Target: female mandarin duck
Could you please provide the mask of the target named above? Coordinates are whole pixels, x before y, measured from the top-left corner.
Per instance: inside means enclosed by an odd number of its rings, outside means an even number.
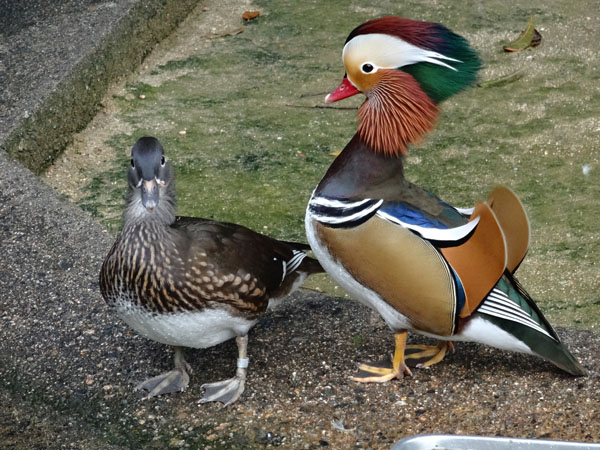
[[[471,213],[456,209],[403,178],[403,158],[409,144],[418,143],[434,125],[440,102],[472,84],[480,67],[480,60],[466,40],[439,24],[415,21],[396,17],[385,17],[367,22],[354,29],[347,38],[342,54],[346,74],[340,86],[325,98],[333,102],[362,92],[366,98],[358,113],[360,122],[357,133],[330,167],[309,201],[306,217],[307,238],[315,254],[327,272],[352,296],[378,312],[395,334],[395,351],[390,367],[362,364],[356,380],[382,382],[411,373],[404,359],[417,358],[426,366],[441,361],[448,349],[453,349],[451,341],[475,341],[503,349],[531,354],[546,359],[572,375],[584,375],[586,371],[559,340],[557,334],[513,275],[526,253],[529,240],[529,224],[520,202],[508,188],[495,188],[485,203],[479,202]],[[439,339],[436,347],[405,345],[408,330]]]
[[[229,404],[237,400],[244,390],[247,364],[247,333],[272,302],[289,294],[310,274],[323,271],[319,263],[304,253],[308,245],[275,240],[238,225],[197,218],[175,216],[175,190],[173,169],[166,160],[162,146],[155,138],[145,137],[138,140],[132,150],[128,179],[127,205],[124,214],[124,228],[104,261],[100,274],[100,286],[103,297],[124,321],[141,335],[165,344],[175,346],[175,369],[139,384],[136,389],[146,392],[148,397],[185,389],[188,385],[190,368],[184,359],[182,347],[206,348],[236,337],[239,355],[236,376],[228,380],[203,385],[205,392],[202,402],[217,401]]]

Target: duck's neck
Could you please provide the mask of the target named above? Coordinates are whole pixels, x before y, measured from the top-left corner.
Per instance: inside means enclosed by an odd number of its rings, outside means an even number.
[[[358,132],[361,138],[372,150],[386,155],[398,157],[407,153],[407,145],[419,143],[434,126],[438,111],[438,107],[422,89],[417,81],[410,75],[403,71],[393,70],[381,70],[380,81],[366,93],[367,99],[360,108],[358,114],[360,122]]]
[[[347,145],[330,167],[317,188],[314,194],[335,198],[353,199],[370,198],[378,198],[393,200],[403,190],[407,183],[403,174],[403,164],[402,157],[387,156],[374,150],[363,141],[358,132]]]
[[[139,189],[132,189],[130,186],[127,196],[127,205],[123,215],[124,223],[124,228],[148,225],[169,227],[175,221],[176,213],[176,207],[174,190],[166,187],[161,188],[158,204],[152,211],[147,210],[143,205]]]
[[[428,213],[436,215],[440,213],[440,200],[420,187],[407,180],[404,176],[402,157],[386,156],[375,151],[362,141],[358,133],[357,133],[329,168],[313,195],[344,200],[382,199],[388,202],[402,202],[410,204]]]

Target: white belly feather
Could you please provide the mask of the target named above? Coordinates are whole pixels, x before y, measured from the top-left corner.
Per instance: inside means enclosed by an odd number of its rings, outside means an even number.
[[[257,320],[249,320],[231,314],[227,311],[222,309],[206,309],[202,311],[191,311],[172,313],[153,314],[125,300],[115,302],[116,311],[121,318],[140,335],[161,343],[174,346],[182,346],[194,348],[206,348],[216,345],[234,337],[245,335]]]

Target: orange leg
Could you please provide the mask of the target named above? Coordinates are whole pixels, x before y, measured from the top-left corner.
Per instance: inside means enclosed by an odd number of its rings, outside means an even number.
[[[406,375],[412,375],[411,371],[406,365],[404,361],[404,354],[406,345],[407,331],[403,331],[395,334],[395,350],[393,358],[391,362],[391,367],[387,364],[383,366],[364,364],[359,364],[359,373],[351,379],[360,382],[386,382],[396,378],[402,378]]]

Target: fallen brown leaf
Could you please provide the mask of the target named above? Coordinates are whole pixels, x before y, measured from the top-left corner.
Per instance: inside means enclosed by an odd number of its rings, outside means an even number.
[[[249,21],[253,19],[254,19],[260,15],[260,12],[258,11],[245,11],[242,16],[244,21]]]

